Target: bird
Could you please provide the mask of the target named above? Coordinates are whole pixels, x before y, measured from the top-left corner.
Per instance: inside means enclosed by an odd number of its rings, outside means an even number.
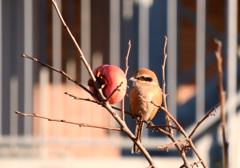
[[[138,69],[134,74],[129,80],[133,82],[133,86],[130,92],[130,108],[132,116],[136,119],[136,125],[135,132],[136,140],[141,142],[143,123],[153,119],[157,112],[159,108],[155,105],[153,104],[156,104],[160,106],[162,103],[162,91],[159,84],[158,79],[155,73],[152,71],[148,69]],[[140,149],[139,149],[135,143],[134,142],[131,153],[137,153],[137,154],[141,153]]]

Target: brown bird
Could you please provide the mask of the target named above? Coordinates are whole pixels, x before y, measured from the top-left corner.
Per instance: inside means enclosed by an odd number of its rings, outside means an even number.
[[[133,87],[130,92],[130,109],[133,116],[136,117],[136,124],[135,135],[138,141],[142,142],[141,141],[142,132],[143,124],[144,121],[152,120],[156,114],[159,108],[151,103],[146,101],[151,101],[158,105],[162,105],[162,91],[159,85],[159,83],[157,77],[154,72],[148,69],[138,69],[134,74],[129,80],[133,81]],[[138,148],[134,142],[132,149],[132,153],[139,153],[141,152]]]

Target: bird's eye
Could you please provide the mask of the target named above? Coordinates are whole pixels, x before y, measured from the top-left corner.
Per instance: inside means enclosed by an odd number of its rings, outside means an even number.
[[[138,80],[150,82],[152,81],[152,78],[151,77],[141,76],[137,78]]]

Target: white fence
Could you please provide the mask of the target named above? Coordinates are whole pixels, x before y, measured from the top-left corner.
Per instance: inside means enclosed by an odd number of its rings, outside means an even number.
[[[239,5],[237,0],[226,1],[227,7],[219,3],[219,8],[223,7],[226,19],[222,21],[225,25],[226,30],[224,35],[215,29],[208,21],[209,16],[208,12],[213,9],[206,0],[197,0],[193,3],[185,4],[176,0],[163,1],[151,0],[134,0],[96,1],[81,0],[63,1],[57,0],[60,8],[67,23],[80,45],[87,60],[93,68],[105,63],[117,65],[124,68],[129,38],[133,42],[129,60],[129,78],[137,68],[142,67],[153,69],[158,75],[161,84],[161,69],[164,34],[168,37],[167,52],[168,56],[167,65],[167,91],[171,96],[168,102],[169,111],[178,119],[183,119],[182,124],[187,123],[185,129],[190,131],[197,122],[218,100],[218,95],[208,93],[216,88],[216,80],[214,75],[207,80],[208,72],[209,53],[207,43],[210,38],[217,38],[223,41],[223,52],[225,64],[224,82],[227,93],[228,130],[230,161],[230,167],[240,167],[238,160],[240,147],[237,143],[237,133],[240,101],[239,84],[240,65],[237,53],[239,42],[239,31],[237,27],[239,20]],[[80,157],[84,155],[84,147],[89,146],[86,150],[93,150],[98,147],[100,151],[105,151],[98,146],[107,146],[109,151],[104,156],[108,157],[112,154],[117,157],[124,156],[121,149],[130,149],[132,142],[116,132],[108,132],[87,128],[79,128],[74,126],[18,116],[13,111],[17,110],[27,113],[37,113],[59,119],[66,119],[85,123],[86,122],[116,126],[115,122],[102,109],[89,103],[77,101],[63,94],[67,91],[81,97],[87,97],[88,95],[62,78],[59,74],[52,72],[36,63],[22,58],[23,53],[52,65],[58,69],[62,69],[85,85],[89,77],[85,68],[79,58],[74,45],[66,33],[50,1],[44,0],[1,0],[0,5],[0,120],[0,157],[8,159],[26,157],[35,158],[47,156],[68,158],[74,156]],[[189,60],[180,61],[182,46],[180,42],[184,38],[181,34],[185,26],[180,24],[182,18],[188,20],[195,28],[194,33],[195,45],[195,55],[189,55]],[[218,128],[219,115],[207,120],[196,133],[196,142],[200,148],[210,134],[205,132],[211,128]],[[170,143],[165,137],[145,133],[143,141],[146,147],[155,151],[157,145]],[[184,81],[179,83],[181,76],[195,81],[187,89],[191,95],[183,105],[179,105],[180,85],[185,83],[189,84],[189,80]],[[181,67],[191,61],[194,56],[195,63],[188,72],[181,73]],[[178,112],[190,110],[186,117],[180,117]],[[135,125],[129,116],[127,120],[131,128]],[[77,146],[83,153],[70,149]],[[213,103],[207,103],[209,95]],[[87,156],[91,157],[96,156],[90,152]],[[207,155],[210,149],[202,152]],[[194,11],[190,8],[195,5]],[[217,140],[210,136],[212,141]],[[129,110],[128,104],[125,110]],[[221,133],[217,130],[217,134]]]

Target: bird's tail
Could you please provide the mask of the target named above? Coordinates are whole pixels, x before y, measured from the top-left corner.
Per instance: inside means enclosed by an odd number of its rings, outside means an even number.
[[[135,131],[136,141],[140,141],[141,142],[142,137],[143,123],[142,121],[138,121],[137,119],[136,123],[137,121]],[[133,155],[135,153],[140,154],[141,152],[137,145],[134,143],[133,144],[131,152]]]

